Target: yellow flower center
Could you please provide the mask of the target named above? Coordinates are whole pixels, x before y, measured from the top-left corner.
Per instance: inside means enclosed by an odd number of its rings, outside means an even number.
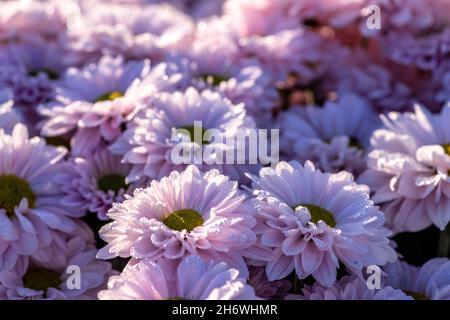
[[[450,143],[446,144],[443,144],[442,146],[446,154],[450,156]]]
[[[111,101],[124,96],[124,94],[120,91],[113,91],[111,92],[107,92],[98,97],[94,102],[109,101]]]

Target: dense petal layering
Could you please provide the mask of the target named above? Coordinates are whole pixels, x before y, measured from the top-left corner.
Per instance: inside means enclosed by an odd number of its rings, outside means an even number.
[[[259,177],[253,177],[253,186],[259,201],[259,209],[256,228],[260,245],[273,248],[276,258],[266,264],[266,269],[269,280],[282,279],[294,270],[299,278],[304,279],[311,274],[321,285],[330,286],[336,281],[336,274],[340,262],[352,272],[361,277],[363,267],[373,264],[382,265],[396,260],[396,254],[389,242],[390,231],[383,227],[384,215],[370,200],[368,187],[354,183],[352,175],[344,171],[337,174],[323,173],[315,168],[311,162],[306,162],[304,166],[294,161],[290,162],[281,162],[274,168],[265,168],[260,171]]]
[[[174,299],[193,300],[255,300],[257,298],[252,287],[248,285],[237,269],[229,268],[225,262],[204,261],[200,256],[187,256],[180,264],[176,271],[175,279],[172,280],[167,277],[167,270],[151,260],[145,259],[126,267],[123,273],[119,276],[114,276],[110,278],[107,290],[100,291],[98,295],[101,300],[170,300]]]
[[[368,170],[362,174],[359,181],[370,186],[374,193],[373,199],[376,203],[381,204],[388,224],[395,232],[412,231],[418,231],[426,228],[433,224],[443,230],[450,220],[450,126],[450,105],[445,106],[440,114],[432,114],[424,108],[417,105],[414,113],[391,113],[383,119],[384,125],[382,129],[375,131],[371,139],[372,150],[368,156]]]
[[[176,263],[184,256],[191,254],[198,254],[207,258],[226,262],[240,270],[244,276],[249,274],[242,255],[251,255],[246,250],[257,240],[253,230],[255,224],[253,202],[241,191],[237,188],[237,184],[215,170],[204,173],[192,165],[180,173],[174,172],[159,181],[153,180],[149,188],[135,190],[132,197],[128,196],[124,203],[114,204],[107,214],[113,221],[100,229],[100,235],[108,244],[99,251],[98,258],[108,259],[116,256],[153,259],[164,258]]]

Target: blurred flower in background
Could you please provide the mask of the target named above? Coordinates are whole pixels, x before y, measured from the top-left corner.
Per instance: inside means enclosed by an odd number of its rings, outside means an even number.
[[[385,1],[375,0],[9,0],[0,2],[0,299],[257,299],[328,300],[449,299],[450,204],[450,2],[438,0]],[[367,270],[375,266],[383,269],[378,289],[367,285]]]

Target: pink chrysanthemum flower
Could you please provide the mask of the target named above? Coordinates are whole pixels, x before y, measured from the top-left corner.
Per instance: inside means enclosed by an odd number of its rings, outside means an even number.
[[[258,61],[244,57],[240,53],[238,39],[227,24],[221,18],[213,17],[198,22],[191,45],[184,50],[183,54],[189,57],[191,67],[185,76],[192,78],[192,85],[199,89],[211,88],[219,92],[235,104],[244,103],[248,113],[255,117],[270,112],[275,107],[278,96],[275,82],[270,75]]]
[[[70,61],[77,62],[94,61],[104,54],[120,55],[130,59],[140,59],[149,58],[153,61],[161,61],[165,54],[171,50],[189,45],[190,35],[193,29],[192,19],[169,4],[148,4],[144,6],[125,5],[95,1],[86,1],[81,7],[82,14],[75,20],[69,33],[72,40],[71,48],[75,54],[70,57]],[[95,10],[91,9],[95,6]]]
[[[15,106],[21,108],[21,112],[25,115],[27,120],[31,118],[35,121],[37,110],[37,106],[42,103],[47,102],[53,97],[54,86],[49,80],[46,74],[39,72],[30,76],[24,65],[13,64],[6,60],[0,62],[0,86],[11,91]]]
[[[32,260],[42,265],[58,263],[60,265],[64,265],[66,261],[65,255],[60,253],[65,251],[66,242],[68,238],[76,237],[81,238],[88,243],[92,245],[95,245],[94,233],[90,227],[80,219],[72,219],[73,224],[70,232],[54,230],[50,230],[49,240],[49,244],[43,247],[38,248],[32,255]],[[0,270],[4,271],[11,270],[25,270],[28,268],[31,256],[25,255],[21,255],[9,242],[0,241]]]
[[[299,278],[304,279],[311,274],[321,285],[330,286],[335,282],[337,269],[340,262],[352,272],[360,276],[363,267],[373,264],[382,265],[396,260],[396,254],[389,244],[390,231],[383,227],[384,216],[369,198],[369,189],[365,186],[354,183],[352,175],[343,171],[337,174],[323,173],[315,168],[311,161],[302,166],[297,162],[293,161],[289,163],[281,162],[274,168],[265,168],[260,171],[259,177],[252,177],[255,193],[258,197],[259,208],[256,231],[262,245],[273,248],[275,258],[266,264],[266,270],[269,280],[283,279],[294,270]]]
[[[373,150],[368,156],[367,164],[369,169],[361,175],[360,182],[368,185],[374,193],[373,199],[375,203],[381,204],[388,224],[395,232],[412,231],[418,231],[426,228],[433,224],[443,230],[450,220],[450,129],[448,125],[450,121],[450,105],[445,106],[440,114],[432,114],[424,108],[416,105],[414,113],[399,114],[394,112],[382,117],[385,127],[374,132],[371,141]]]
[[[45,265],[31,259],[30,264],[25,268],[18,269],[0,272],[0,299],[19,300],[31,300],[90,299],[95,299],[97,295],[98,290],[102,289],[107,277],[111,270],[111,266],[109,262],[95,260],[96,249],[95,246],[86,243],[84,239],[79,237],[75,237],[65,241],[64,250],[59,251],[59,257],[61,261],[48,261]],[[74,278],[75,272],[79,274],[79,279]]]
[[[373,132],[380,124],[378,119],[365,100],[357,96],[351,95],[345,95],[336,102],[327,102],[323,108],[309,106],[307,109],[295,108],[281,115],[279,126],[281,130],[281,149],[289,158],[298,160],[302,163],[308,160],[312,161],[317,167],[324,171],[335,172],[346,170],[356,175],[360,173],[366,168],[365,161],[365,152],[370,146],[370,137]]]
[[[63,75],[67,67],[61,58],[65,52],[63,43],[57,42],[48,42],[37,37],[36,39],[30,39],[24,43],[15,43],[5,46],[0,53],[0,86],[4,86],[12,91],[15,108],[19,108],[24,117],[31,126],[34,126],[41,118],[38,112],[38,105],[48,102],[55,98],[55,82],[59,77]]]
[[[56,230],[51,232],[51,241],[48,246],[40,248],[31,256],[24,256],[28,264],[25,265],[25,269],[13,269],[16,270],[27,270],[30,261],[43,266],[48,265],[64,265],[67,263],[66,256],[61,252],[65,252],[67,243],[71,238],[80,238],[85,242],[85,246],[95,247],[96,243],[96,239],[93,231],[89,225],[80,219],[73,219],[74,227],[70,232],[64,232]]]
[[[325,287],[317,283],[311,286],[305,286],[302,290],[302,295],[290,295],[287,299],[291,300],[295,299],[304,300],[412,300],[412,298],[407,295],[401,290],[386,286],[380,289],[369,289],[366,282],[362,279],[354,276],[345,276],[330,287]]]
[[[334,67],[335,76],[338,80],[332,85],[338,85],[335,89],[339,95],[344,95],[353,93],[365,98],[371,105],[372,109],[382,112],[410,110],[412,104],[412,98],[413,94],[412,90],[407,84],[402,81],[402,77],[397,76],[397,74],[394,70],[390,70],[381,65],[374,63],[373,58],[366,56],[356,56],[353,52],[344,58],[342,62]]]
[[[254,35],[263,36],[275,33],[282,30],[295,28],[300,26],[298,19],[293,14],[292,9],[293,1],[289,0],[250,0],[246,1],[234,0],[227,0],[224,5],[224,19],[229,21],[231,27],[242,37],[249,37]]]
[[[50,81],[54,81],[63,75],[67,67],[64,61],[61,57],[66,53],[63,40],[60,41],[48,42],[36,37],[36,39],[31,39],[24,43],[13,43],[5,46],[0,54],[0,59],[23,68],[29,77],[36,77],[41,73]]]
[[[0,270],[5,271],[10,270],[14,270],[22,268],[26,268],[29,262],[29,256],[24,256],[17,253],[9,242],[0,241]]]
[[[16,124],[22,121],[22,115],[13,108],[14,102],[12,99],[13,96],[10,90],[0,90],[0,128],[4,130],[8,134],[10,134]]]
[[[61,1],[52,0],[48,1],[5,1],[2,5],[2,14],[0,17],[0,39],[3,43],[14,42],[23,42],[38,37],[44,40],[51,41],[60,37],[66,29],[68,20],[72,14],[76,11],[77,7],[76,1],[65,1],[63,5]]]
[[[181,171],[191,164],[195,164],[205,171],[214,167],[234,180],[238,180],[244,177],[244,172],[251,170],[256,166],[248,161],[243,164],[228,164],[225,155],[238,153],[239,147],[236,141],[236,137],[239,132],[243,133],[256,128],[253,119],[246,115],[244,104],[234,105],[218,93],[208,90],[200,92],[190,86],[185,92],[163,93],[153,99],[150,106],[140,111],[124,133],[111,148],[112,152],[123,156],[123,162],[132,164],[133,168],[128,177],[129,181],[134,181],[146,177],[159,179],[167,175],[174,170]],[[220,135],[213,141],[205,141],[209,138],[204,134],[209,129],[216,129]]]
[[[421,268],[409,265],[405,262],[399,260],[397,263],[389,264],[383,268],[386,274],[385,285],[400,289],[405,293],[416,300],[450,300],[450,261],[446,258],[436,258],[428,261]]]
[[[284,298],[292,287],[290,281],[286,280],[268,281],[266,272],[264,267],[249,266],[249,278],[248,282],[254,289],[257,296],[266,300],[272,299],[279,300]]]
[[[325,73],[328,67],[333,61],[338,49],[334,43],[328,39],[312,32],[298,28],[298,29],[285,30],[263,37],[254,36],[249,38],[245,38],[240,40],[242,47],[242,52],[247,55],[257,58],[260,62],[268,71],[275,81],[285,81],[289,75],[295,75],[300,85],[304,86],[311,85],[314,81],[318,81]]]
[[[78,157],[72,160],[66,164],[66,169],[54,180],[61,186],[62,196],[61,203],[66,206],[75,208],[82,212],[88,212],[96,214],[100,220],[107,220],[106,212],[111,208],[113,203],[123,202],[125,193],[131,193],[132,187],[126,181],[126,177],[131,169],[130,165],[121,163],[121,158],[113,155],[106,149],[96,151],[93,155],[84,158]]]
[[[389,51],[390,57],[395,62],[412,67],[427,71],[431,71],[435,70],[441,66],[449,63],[450,48],[449,44],[450,38],[450,31],[447,27],[440,32],[424,37],[417,37],[405,32],[397,32],[390,35],[386,42],[386,46]]]
[[[358,20],[361,17],[364,6],[368,5],[368,0],[306,0],[304,1],[292,1],[292,5],[291,12],[295,13],[295,15],[301,19],[302,23],[306,26],[311,27],[330,26],[342,33],[346,27],[352,27]]]
[[[245,280],[237,269],[230,268],[223,262],[207,261],[198,256],[187,256],[177,268],[174,281],[167,277],[167,270],[156,263],[148,259],[142,260],[136,264],[127,266],[120,276],[115,276],[111,277],[108,283],[108,290],[104,290],[99,292],[98,296],[100,300],[172,300],[176,299],[191,300],[251,300],[258,299],[255,295],[253,288],[246,284]]]
[[[405,31],[411,34],[416,34],[420,37],[427,34],[444,29],[448,22],[448,13],[450,9],[450,3],[447,1],[423,0],[411,0],[406,2],[400,1],[381,1],[379,0],[375,2],[380,8],[382,13],[383,11],[381,24],[387,29],[391,31]],[[370,35],[377,35],[381,30],[370,30],[366,27],[361,29]]]
[[[69,218],[82,215],[75,209],[66,207],[61,205],[61,192],[53,180],[62,168],[62,159],[66,153],[66,149],[49,146],[39,137],[29,138],[27,130],[23,125],[17,124],[10,135],[6,135],[0,128],[0,242],[9,243],[16,254],[25,255],[31,255],[39,248],[48,245],[52,239],[50,230],[58,230],[66,232],[72,231],[76,224]]]
[[[135,114],[139,107],[139,102],[134,91],[139,82],[149,71],[149,61],[140,62],[134,61],[124,63],[121,57],[104,56],[97,64],[91,64],[80,70],[73,68],[68,69],[67,73],[56,89],[57,95],[55,102],[42,108],[41,112],[47,119],[42,126],[42,135],[52,137],[74,133],[71,142],[72,152],[75,156],[88,154],[103,142],[110,143],[120,136],[124,126]]]
[[[97,256],[102,259],[109,259],[117,256],[126,257],[159,259],[163,257],[174,262],[189,254],[198,254],[206,258],[227,262],[230,266],[237,267],[243,275],[247,275],[247,269],[242,255],[256,256],[245,250],[255,243],[256,238],[252,229],[255,224],[253,203],[238,188],[237,184],[215,170],[203,173],[192,165],[182,172],[173,172],[159,181],[153,180],[149,188],[135,190],[134,195],[120,204],[114,204],[107,214],[113,221],[100,229],[100,235],[108,244],[99,251]]]

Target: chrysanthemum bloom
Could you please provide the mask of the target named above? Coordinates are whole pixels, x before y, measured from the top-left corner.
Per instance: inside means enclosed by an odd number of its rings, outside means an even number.
[[[50,42],[38,38],[34,39],[30,39],[24,43],[13,43],[6,46],[0,51],[0,86],[4,86],[12,90],[15,107],[20,109],[28,123],[34,126],[41,118],[38,112],[38,106],[43,103],[47,103],[54,98],[55,82],[59,77],[63,75],[67,67],[61,58],[65,52],[63,43],[57,42]]]
[[[216,168],[234,180],[238,180],[244,177],[243,173],[252,169],[257,166],[246,161],[242,164],[235,164],[241,150],[236,140],[238,133],[244,133],[256,127],[252,119],[246,115],[244,104],[234,105],[218,93],[208,90],[200,92],[190,86],[185,92],[163,93],[153,99],[151,105],[139,112],[122,136],[111,146],[111,151],[116,154],[123,155],[123,162],[132,164],[133,168],[128,177],[129,181],[134,181],[144,177],[160,179],[174,170],[181,171],[191,164],[195,164],[205,170]],[[216,129],[216,133],[213,138],[204,133],[209,129]],[[236,161],[228,161],[226,156],[234,155]],[[247,160],[250,154],[242,152]]]
[[[133,265],[127,266],[120,276],[112,276],[108,282],[108,290],[104,290],[99,292],[98,296],[100,300],[245,300],[253,300],[258,299],[255,295],[254,290],[251,286],[247,285],[245,279],[237,269],[229,268],[226,263],[205,260],[198,256],[194,255],[185,258],[177,268],[174,281],[167,277],[167,270],[161,266],[149,259],[145,259]]]
[[[61,169],[61,161],[66,153],[66,149],[49,146],[39,137],[29,138],[27,130],[22,124],[17,124],[10,135],[5,134],[0,128],[0,243],[9,243],[16,254],[25,255],[31,255],[40,247],[48,246],[52,238],[49,230],[60,230],[69,233],[75,226],[70,217],[81,216],[79,211],[61,205],[61,192],[53,180]]]
[[[300,19],[304,26],[312,28],[319,28],[323,26],[332,27],[337,31],[337,36],[338,36],[345,32],[349,28],[353,28],[362,14],[361,12],[364,7],[368,5],[368,0],[306,0],[304,1],[292,1],[292,6],[290,12]],[[350,34],[355,38],[354,32]]]
[[[104,54],[121,55],[129,59],[140,59],[149,58],[153,61],[161,61],[165,53],[170,50],[189,45],[189,40],[193,27],[192,19],[169,4],[149,4],[145,6],[125,5],[95,1],[87,1],[81,5],[82,14],[74,22],[69,32],[72,41],[71,48],[74,52],[74,56],[70,58],[72,62],[94,61]]]
[[[418,38],[426,37],[432,33],[444,29],[448,22],[448,13],[450,9],[450,3],[447,1],[421,0],[412,0],[407,2],[391,1],[387,2],[383,1],[377,1],[376,5],[379,5],[382,13],[382,25],[392,31],[406,31],[412,34],[418,35]],[[366,27],[361,29],[369,33],[369,35],[377,35],[381,30],[370,30]]]
[[[63,5],[61,1],[50,0],[52,1],[9,1],[2,3],[2,14],[0,17],[0,39],[3,43],[14,42],[25,42],[33,38],[39,37],[44,40],[50,41],[54,40],[63,35],[67,25],[67,21],[71,14],[76,10],[77,6],[75,1],[65,1]]]
[[[65,255],[60,253],[65,251],[67,243],[71,238],[81,238],[86,244],[86,246],[96,246],[96,240],[94,232],[90,226],[81,219],[73,219],[74,227],[70,232],[52,231],[50,244],[48,246],[40,248],[31,256],[26,257],[43,266],[56,264],[57,265],[64,265],[67,261]]]
[[[18,64],[13,64],[5,59],[0,62],[0,86],[11,91],[12,93],[15,106],[20,107],[22,113],[26,115],[26,119],[29,120],[29,117],[36,118],[37,105],[48,101],[53,97],[53,93],[54,88],[52,84],[45,73],[41,72],[30,75],[25,66]]]
[[[350,93],[355,93],[366,99],[374,110],[382,112],[411,110],[412,105],[412,91],[410,87],[402,81],[401,77],[397,76],[397,73],[373,62],[372,58],[368,57],[357,59],[354,54],[350,54],[349,56],[343,59],[342,63],[335,66],[336,81],[338,95],[344,95]]]
[[[398,32],[390,32],[389,37],[381,44],[388,54],[390,59],[394,61],[406,71],[399,74],[410,83],[410,86],[415,93],[415,100],[424,105],[429,109],[435,112],[439,112],[443,104],[439,102],[438,95],[440,84],[436,79],[441,70],[450,67],[450,30],[447,28],[440,30],[441,26],[436,26],[437,29],[424,35],[414,35],[410,33],[402,31]]]
[[[152,66],[151,70],[141,79],[141,81],[130,90],[130,94],[141,101],[146,105],[151,104],[153,99],[162,92],[167,92],[182,91],[189,87],[192,82],[190,61],[184,57],[177,54],[167,56],[165,61]]]
[[[66,53],[65,42],[62,40],[49,42],[38,38],[34,38],[22,43],[12,43],[5,46],[0,54],[1,59],[15,65],[23,66],[29,77],[37,77],[40,73],[44,74],[49,81],[55,81],[63,75],[68,66],[61,57]]]
[[[369,153],[367,164],[369,169],[362,174],[359,181],[369,186],[374,193],[373,199],[375,203],[381,204],[388,225],[396,232],[411,231],[418,231],[426,228],[433,224],[443,230],[450,220],[450,126],[450,105],[445,106],[440,114],[433,114],[416,104],[414,113],[401,114],[392,112],[387,116],[382,116],[385,128],[375,131],[371,139],[371,145],[374,150]]]
[[[302,295],[290,295],[287,299],[291,300],[295,299],[302,300],[412,300],[412,298],[405,294],[402,290],[393,288],[389,286],[385,286],[380,289],[369,289],[366,282],[362,279],[354,276],[345,276],[330,287],[325,287],[316,282],[313,286],[306,285],[302,290]]]
[[[106,212],[112,207],[113,202],[123,202],[125,193],[130,193],[132,187],[126,181],[126,177],[131,169],[130,165],[121,163],[121,158],[113,155],[106,149],[96,151],[93,155],[84,158],[78,157],[72,160],[66,164],[66,168],[55,180],[60,186],[62,193],[61,203],[66,206],[76,208],[82,212],[90,212],[96,214],[100,220],[107,220]]]
[[[432,71],[449,62],[450,47],[448,44],[450,37],[450,31],[446,28],[439,32],[434,33],[425,37],[413,36],[412,34],[405,32],[395,32],[389,36],[386,42],[386,48],[389,52],[391,59],[398,63],[423,70]]]
[[[242,57],[236,35],[224,21],[219,16],[198,21],[191,45],[181,52],[188,57],[191,62],[188,72],[185,76],[192,78],[191,82],[193,86],[199,89],[211,88],[219,92],[235,104],[244,103],[248,113],[254,117],[266,113],[270,113],[276,104],[278,93],[276,89],[276,82],[258,61],[250,58]]]
[[[298,19],[293,14],[292,9],[293,1],[279,0],[250,0],[246,1],[232,0],[227,0],[224,5],[224,19],[228,20],[232,28],[242,37],[249,37],[254,35],[263,36],[275,33],[282,30],[296,28],[300,26]]]
[[[335,282],[337,269],[340,262],[352,272],[360,276],[362,268],[371,264],[382,265],[396,260],[396,254],[389,244],[390,231],[383,227],[384,216],[369,198],[369,189],[365,186],[354,183],[352,175],[343,171],[337,174],[323,173],[315,168],[309,160],[304,166],[295,161],[290,162],[281,162],[274,168],[262,168],[259,177],[252,177],[254,189],[259,201],[256,232],[262,245],[273,248],[275,258],[266,264],[266,270],[269,280],[283,279],[294,270],[299,278],[304,279],[311,274],[321,285],[330,286]]]
[[[254,244],[256,238],[252,229],[255,225],[253,202],[247,199],[246,195],[238,189],[238,185],[216,170],[203,173],[192,165],[182,172],[173,172],[159,181],[153,180],[149,188],[136,190],[133,197],[129,197],[122,204],[114,204],[107,214],[114,221],[101,228],[99,234],[108,244],[98,251],[98,258],[105,259],[116,257],[150,258],[154,260],[164,257],[174,262],[189,254],[198,254],[204,257],[226,262],[231,266],[238,268],[246,277],[247,269],[242,255],[253,255],[245,250]]]
[[[12,99],[13,96],[10,90],[0,90],[0,128],[4,130],[5,132],[9,134],[17,123],[21,122],[22,118],[19,112],[18,112],[13,108],[14,102]]]
[[[55,102],[42,108],[41,113],[47,118],[42,128],[42,135],[51,137],[60,136],[74,132],[71,142],[72,152],[75,156],[88,154],[103,142],[111,143],[121,134],[124,124],[134,116],[139,107],[139,101],[132,92],[134,87],[139,83],[140,79],[146,75],[150,69],[148,61],[139,62],[133,61],[124,64],[122,57],[105,56],[96,64],[90,64],[81,70],[70,68],[56,89],[57,95]]]
[[[58,299],[95,299],[97,295],[98,290],[103,288],[111,269],[111,263],[104,261],[99,261],[95,259],[96,250],[95,246],[86,243],[84,239],[79,237],[75,237],[70,239],[65,243],[64,250],[59,251],[58,257],[63,259],[60,261],[50,261],[44,264],[38,262],[31,259],[30,263],[26,268],[0,272],[0,299],[20,300],[37,299],[53,300]]]
[[[370,137],[374,130],[380,126],[380,121],[364,99],[353,95],[344,95],[336,102],[327,102],[323,108],[310,106],[306,108],[294,108],[281,115],[279,125],[281,129],[281,150],[287,157],[296,159],[302,163],[308,160],[312,161],[317,167],[324,171],[335,172],[346,170],[356,175],[362,172],[366,168],[365,161],[366,151],[370,146]]]
[[[245,54],[257,58],[265,68],[276,81],[285,81],[289,75],[295,75],[300,85],[305,86],[311,85],[322,77],[331,63],[333,62],[338,49],[334,42],[313,32],[298,28],[296,29],[285,30],[263,37],[255,36],[241,39],[242,51]]]
[[[450,5],[449,1],[413,0],[404,3],[396,1],[390,1],[386,2],[378,1],[382,13],[381,24],[384,30],[390,30],[385,34],[380,30],[370,30],[365,26],[361,29],[365,37],[370,37],[378,49],[377,56],[385,58],[385,66],[395,75],[394,79],[400,79],[407,84],[414,95],[414,101],[418,101],[434,112],[439,112],[443,103],[437,99],[439,89],[433,79],[440,68],[450,64],[450,53],[449,40],[450,34],[448,29]],[[366,21],[361,22],[366,26]]]
[[[249,278],[248,282],[254,289],[257,296],[264,299],[283,299],[287,294],[293,285],[287,280],[268,281],[266,273],[264,267],[259,267],[249,266]]]
[[[28,265],[29,261],[29,256],[25,256],[18,254],[12,247],[10,243],[2,241],[0,241],[0,270],[6,271],[7,270],[15,270],[19,268],[24,268]]]
[[[436,258],[428,261],[421,268],[410,265],[403,261],[399,261],[396,263],[386,265],[383,269],[386,274],[385,285],[399,289],[416,300],[450,300],[450,261],[446,258]]]

